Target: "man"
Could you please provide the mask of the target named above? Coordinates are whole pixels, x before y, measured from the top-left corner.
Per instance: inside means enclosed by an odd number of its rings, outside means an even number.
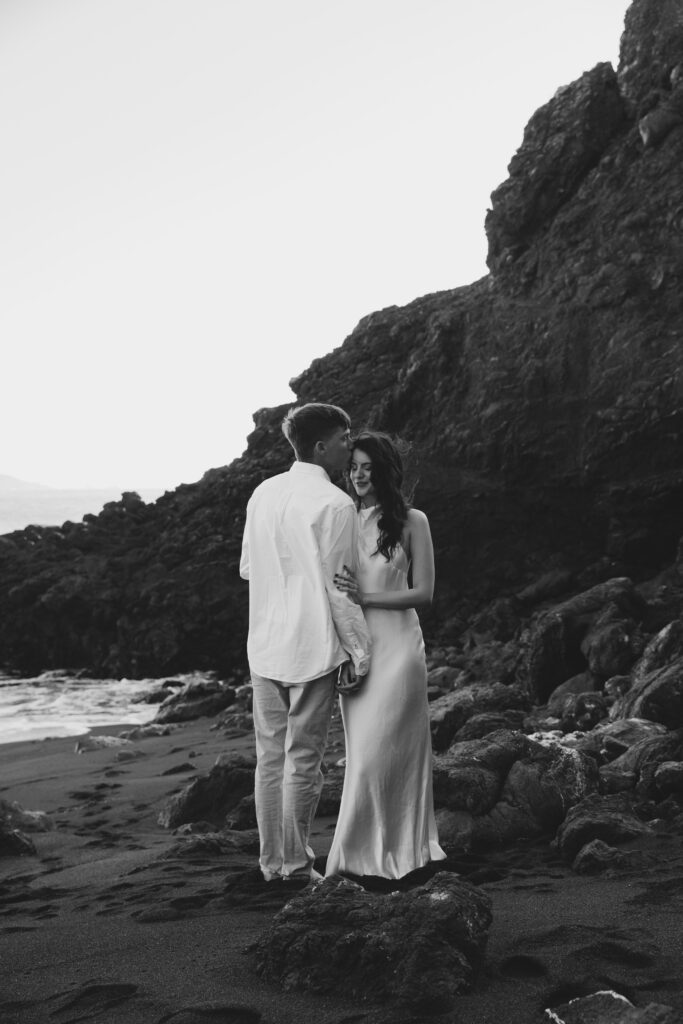
[[[329,477],[347,468],[350,451],[350,419],[341,408],[315,402],[290,410],[281,426],[297,457],[291,469],[259,484],[248,503],[240,569],[241,576],[249,581],[250,596],[248,653],[253,689],[253,708],[257,758],[255,800],[260,839],[260,870],[266,882],[302,880],[303,885],[312,877],[314,857],[308,837],[324,780],[320,768],[328,734],[337,674],[343,686],[352,687],[368,672],[370,641],[362,610],[333,584],[335,574],[354,564],[356,548],[356,510],[350,497],[332,483]]]

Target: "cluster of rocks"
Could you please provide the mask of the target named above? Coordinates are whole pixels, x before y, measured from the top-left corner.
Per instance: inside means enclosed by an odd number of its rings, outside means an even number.
[[[35,845],[27,833],[46,832],[54,829],[54,824],[46,812],[25,809],[17,801],[11,802],[0,798],[0,856],[11,856],[36,855]]]
[[[514,633],[510,636],[510,619],[494,607],[480,616],[465,651],[453,648],[431,653],[441,661],[430,670],[431,724],[435,751],[434,788],[441,837],[452,849],[469,850],[536,836],[547,836],[577,871],[596,871],[633,862],[617,848],[636,837],[648,837],[662,827],[683,828],[683,576],[679,562],[652,580],[637,584],[620,576],[553,602],[544,599],[532,614],[522,619],[520,598],[507,599],[518,615]],[[540,584],[535,593],[546,597]]]

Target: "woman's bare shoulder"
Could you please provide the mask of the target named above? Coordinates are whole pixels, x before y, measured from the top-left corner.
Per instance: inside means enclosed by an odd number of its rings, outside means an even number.
[[[425,513],[415,508],[409,508],[407,513],[406,522],[409,527],[421,527],[428,526],[428,519]]]

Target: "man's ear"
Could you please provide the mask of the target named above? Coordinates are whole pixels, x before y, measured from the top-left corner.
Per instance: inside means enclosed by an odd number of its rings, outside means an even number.
[[[322,456],[325,454],[327,446],[325,441],[321,440],[317,440],[314,446],[314,454],[317,454],[318,456]]]

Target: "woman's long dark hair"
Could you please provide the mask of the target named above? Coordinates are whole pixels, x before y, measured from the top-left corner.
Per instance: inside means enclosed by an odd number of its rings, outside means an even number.
[[[388,434],[376,431],[364,430],[352,438],[352,447],[362,450],[371,460],[371,479],[381,511],[378,523],[379,533],[377,552],[389,559],[401,540],[409,506],[402,492],[404,470],[402,456],[408,447],[405,443],[391,438]],[[349,490],[357,505],[360,506],[360,501],[349,479]]]

